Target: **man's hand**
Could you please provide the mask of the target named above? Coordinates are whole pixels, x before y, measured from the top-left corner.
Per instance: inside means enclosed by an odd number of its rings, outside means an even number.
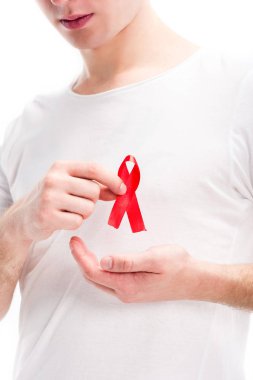
[[[96,257],[79,237],[72,237],[70,243],[70,248],[75,259],[79,265],[83,275],[87,281],[104,291],[117,297],[124,302],[150,302],[154,301],[191,299],[198,282],[195,269],[196,262],[182,247],[175,245],[161,245],[152,247],[143,252],[124,255],[112,256],[101,258],[100,265]],[[107,259],[111,259],[111,265],[109,268]]]
[[[75,161],[58,161],[53,163],[46,174],[29,193],[14,203],[1,215],[0,222],[0,320],[7,313],[16,284],[19,278],[31,244],[35,241],[47,239],[57,230],[71,230],[79,228],[85,219],[92,215],[98,200],[110,201],[116,199],[118,195],[122,195],[126,192],[127,187],[119,176],[95,162]]]
[[[91,216],[95,209],[95,206],[98,200],[108,201],[116,199],[118,195],[123,195],[127,189],[121,178],[117,175],[96,162],[80,161],[69,161],[57,160],[51,166],[44,177],[40,180],[31,192],[27,194],[17,203],[5,213],[5,216],[15,223],[15,228],[20,230],[20,235],[23,235],[23,240],[37,241],[47,239],[57,230],[73,230],[79,228],[82,224],[84,220]]]
[[[75,236],[70,239],[70,247],[73,255],[87,281],[104,291],[117,297],[124,302],[147,302],[168,300],[197,300],[218,303],[252,312],[253,308],[253,264],[219,264],[195,259],[180,246],[176,245],[160,245],[152,247],[143,252],[136,252],[125,255],[114,255],[103,257],[99,263],[95,255],[89,250],[81,239]],[[107,258],[111,258],[111,268],[107,266]]]

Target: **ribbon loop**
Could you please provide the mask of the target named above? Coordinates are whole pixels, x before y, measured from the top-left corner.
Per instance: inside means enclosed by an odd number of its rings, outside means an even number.
[[[132,232],[146,231],[141,213],[135,193],[140,181],[140,172],[139,167],[136,160],[134,156],[128,154],[125,158],[121,164],[118,171],[118,176],[122,179],[125,184],[127,188],[126,193],[122,195],[118,195],[116,200],[113,206],[111,213],[109,217],[108,224],[118,229],[123,217],[126,211],[131,226]],[[135,164],[130,174],[129,173],[126,164],[127,161],[131,161]]]

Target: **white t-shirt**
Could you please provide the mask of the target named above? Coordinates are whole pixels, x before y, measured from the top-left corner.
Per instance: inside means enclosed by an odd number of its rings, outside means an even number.
[[[118,230],[107,224],[114,201],[98,201],[92,215],[75,231],[58,230],[49,238],[32,244],[19,282],[22,298],[20,314],[20,338],[16,353],[15,380],[169,380],[244,380],[243,365],[250,316],[249,312],[224,305],[208,302],[187,300],[139,303],[124,303],[117,298],[95,287],[85,280],[70,251],[69,242],[71,236],[79,235],[99,259],[108,254],[138,253],[152,246],[162,244],[177,244],[183,246],[193,257],[211,262],[228,264],[253,262],[253,125],[253,60],[243,60],[218,50],[203,47],[182,63],[148,79],[96,94],[82,95],[73,92],[71,82],[52,93],[40,94],[26,105],[21,115],[12,122],[6,132],[1,155],[0,198],[2,211],[12,203],[32,190],[56,160],[94,160],[116,173],[123,159],[131,153],[136,159],[142,173],[136,195],[147,231],[132,233],[126,213]]]

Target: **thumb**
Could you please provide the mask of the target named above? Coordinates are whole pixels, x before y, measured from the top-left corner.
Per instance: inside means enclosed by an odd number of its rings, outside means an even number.
[[[117,196],[116,194],[112,192],[109,188],[105,186],[100,184],[100,193],[99,200],[107,201],[116,200]]]
[[[102,184],[95,180],[92,181],[95,182],[100,186],[99,200],[106,201],[116,200],[117,196],[118,195],[113,192],[106,186]]]
[[[113,256],[106,256],[102,258],[100,262],[100,266],[104,269],[111,272],[146,272],[161,273],[158,270],[156,263],[153,257],[149,253],[143,252],[144,253]]]

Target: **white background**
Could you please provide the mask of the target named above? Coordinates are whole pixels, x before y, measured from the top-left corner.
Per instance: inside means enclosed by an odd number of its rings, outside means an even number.
[[[0,144],[2,143],[4,131],[9,122],[20,112],[25,104],[37,93],[53,90],[72,79],[80,70],[82,63],[78,51],[69,45],[49,23],[43,15],[34,0],[21,1],[15,0],[13,1],[2,1],[1,6],[0,33],[1,58],[0,65]],[[194,42],[203,45],[216,47],[226,50],[235,51],[242,56],[253,56],[253,45],[252,0],[153,0],[152,4],[163,19],[175,30],[180,34]],[[8,313],[0,323],[0,380],[11,380],[11,376],[18,335],[18,318],[20,299],[19,289],[17,285],[12,304]],[[253,328],[251,324],[245,361],[246,380],[253,379]]]

